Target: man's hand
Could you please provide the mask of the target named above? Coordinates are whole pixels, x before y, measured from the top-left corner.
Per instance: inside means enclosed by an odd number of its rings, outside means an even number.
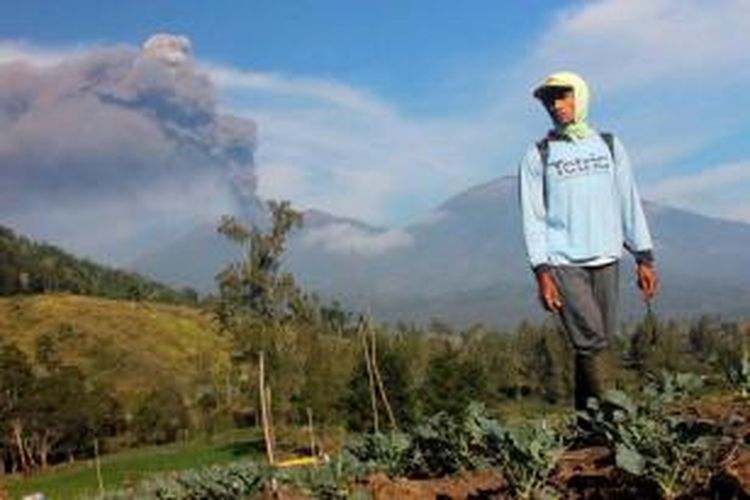
[[[652,264],[648,263],[639,263],[636,269],[637,279],[637,283],[646,301],[650,301],[656,294],[658,287],[658,276]]]
[[[543,305],[548,311],[555,312],[559,312],[562,308],[562,300],[557,286],[552,275],[549,271],[540,271],[536,273],[539,298]]]

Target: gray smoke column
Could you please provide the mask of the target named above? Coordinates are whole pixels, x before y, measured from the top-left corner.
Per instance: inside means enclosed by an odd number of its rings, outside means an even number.
[[[116,246],[168,240],[197,220],[208,220],[227,211],[238,213],[258,207],[252,159],[256,144],[256,127],[253,122],[218,112],[216,88],[194,62],[191,43],[186,37],[160,34],[149,39],[141,49],[118,47],[96,50],[53,66],[38,67],[22,62],[0,65],[0,222],[90,254],[126,258],[111,251]]]

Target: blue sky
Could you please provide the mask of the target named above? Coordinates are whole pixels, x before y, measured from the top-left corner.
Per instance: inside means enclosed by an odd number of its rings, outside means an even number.
[[[152,34],[164,31],[189,37],[197,63],[217,87],[222,111],[253,120],[259,129],[255,168],[261,196],[291,199],[304,209],[313,207],[395,228],[421,218],[445,198],[479,183],[513,173],[528,144],[547,129],[547,117],[530,96],[531,87],[547,73],[560,69],[575,69],[589,81],[593,96],[590,120],[595,127],[617,133],[630,152],[644,197],[711,215],[750,222],[750,37],[748,0],[604,0],[588,2],[529,1],[255,1],[7,2],[0,17],[0,64],[23,59],[31,64],[51,64],[117,44],[136,48]],[[95,243],[79,248],[96,253]]]
[[[428,82],[446,70],[452,61],[511,52],[529,39],[529,32],[538,31],[543,20],[552,14],[551,6],[561,6],[561,2],[533,0],[522,2],[474,1],[459,9],[453,1],[322,1],[300,0],[278,1],[219,1],[207,2],[165,1],[107,2],[69,0],[65,2],[13,2],[6,5],[0,27],[5,38],[26,40],[48,45],[140,43],[153,33],[161,31],[181,33],[190,37],[203,57],[218,62],[263,71],[287,71],[346,79],[353,84],[369,85],[379,81],[399,93],[417,80]]]

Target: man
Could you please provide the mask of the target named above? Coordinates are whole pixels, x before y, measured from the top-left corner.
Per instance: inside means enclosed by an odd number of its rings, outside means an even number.
[[[520,166],[520,197],[524,233],[528,257],[536,278],[540,300],[545,308],[559,316],[575,352],[575,405],[578,410],[585,409],[588,398],[599,397],[605,388],[606,354],[610,339],[616,330],[619,263],[624,247],[635,256],[637,282],[647,302],[656,294],[657,276],[653,263],[652,243],[627,154],[621,142],[610,134],[600,133],[586,123],[589,96],[588,87],[582,78],[570,71],[551,74],[532,94],[545,106],[555,126],[544,139],[529,148]]]

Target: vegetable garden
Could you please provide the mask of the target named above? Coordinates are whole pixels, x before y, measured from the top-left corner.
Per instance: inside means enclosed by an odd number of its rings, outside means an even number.
[[[744,498],[750,491],[750,406],[741,395],[693,400],[695,393],[701,389],[702,379],[696,375],[662,373],[632,398],[621,391],[609,391],[601,401],[590,400],[589,410],[576,416],[507,424],[490,417],[482,404],[471,402],[457,419],[441,412],[412,427],[409,431],[358,435],[330,458],[304,468],[281,468],[250,462],[158,477],[137,485],[134,489],[110,494],[105,498],[252,498],[258,496],[286,498],[716,498]]]

